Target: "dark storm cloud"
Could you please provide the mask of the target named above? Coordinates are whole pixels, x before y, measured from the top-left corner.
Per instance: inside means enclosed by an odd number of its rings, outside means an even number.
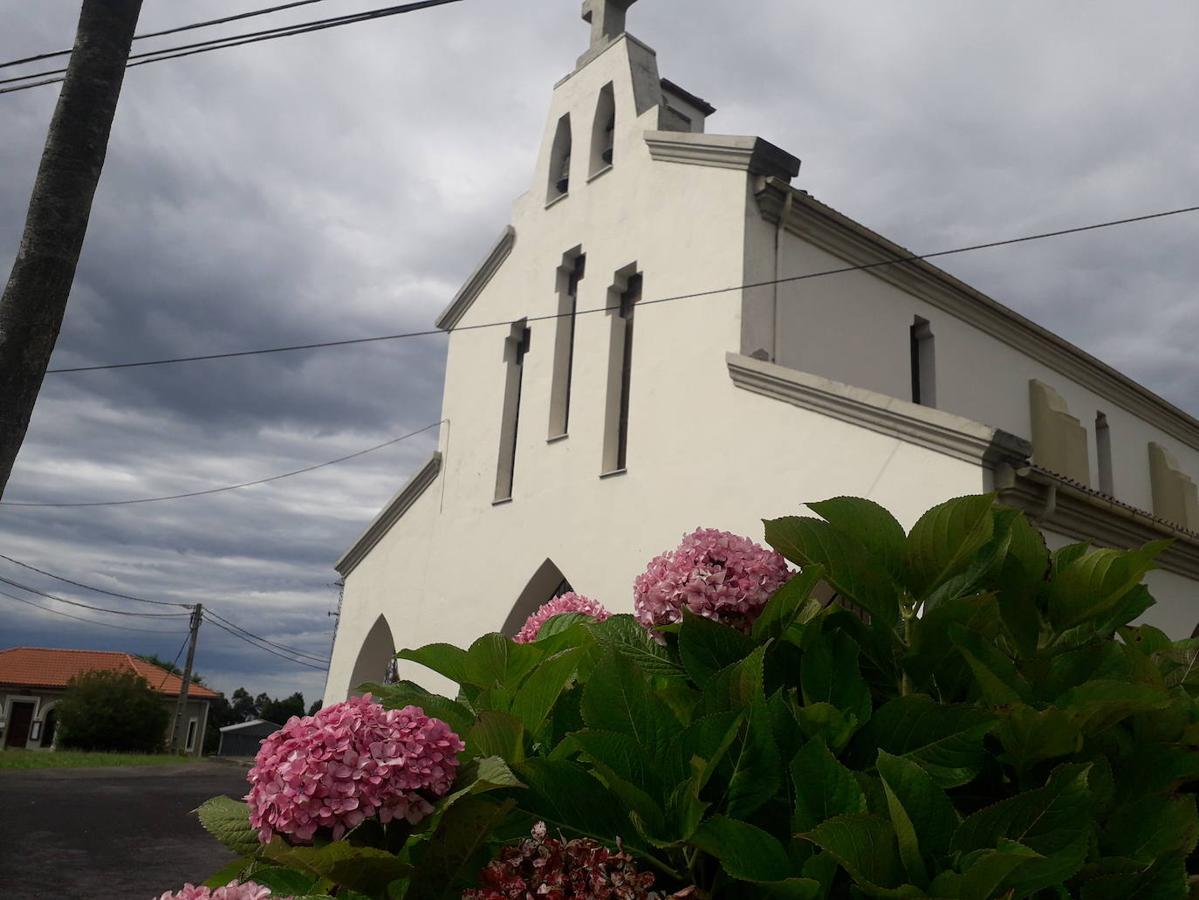
[[[469,1],[442,9],[130,70],[55,366],[83,365],[426,329],[507,222],[511,201],[528,186],[552,84],[571,68],[587,37],[575,0]],[[804,158],[799,186],[915,251],[929,251],[1199,202],[1188,190],[1199,181],[1199,121],[1189,115],[1197,73],[1190,46],[1199,18],[1195,4],[1090,2],[845,2],[642,0],[630,13],[630,29],[658,50],[661,72],[721,107],[711,131],[759,134]],[[101,499],[173,493],[262,477],[359,450],[438,419],[445,339],[432,339],[162,368],[49,377],[8,493],[8,499]],[[430,434],[339,467],[235,493],[175,503],[81,510],[0,509],[0,551],[117,591],[205,604],[254,630],[312,653],[327,654],[336,595],[331,564],[436,444]],[[943,260],[945,268],[1141,380],[1190,412],[1199,412],[1199,369],[1193,362],[1199,221],[1192,217]],[[55,93],[53,87],[0,97],[0,267],[11,262]],[[198,664],[217,687],[320,694],[321,675],[272,658],[206,626]],[[117,647],[173,654],[176,638],[93,628],[0,599],[0,643]],[[1,0],[0,59],[71,43],[77,4]],[[143,31],[249,9],[247,0],[146,4]],[[280,23],[363,9],[372,3],[333,0],[271,20]],[[91,603],[97,599],[3,565],[0,574]]]

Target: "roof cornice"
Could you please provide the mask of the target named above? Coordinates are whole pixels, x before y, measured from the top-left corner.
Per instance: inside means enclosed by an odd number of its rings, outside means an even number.
[[[854,265],[871,265],[902,257],[905,261],[870,269],[870,273],[971,325],[1035,359],[1158,428],[1192,448],[1199,450],[1199,421],[1160,396],[1062,338],[924,260],[906,260],[912,253],[781,180],[767,179],[756,196],[764,219],[777,224],[791,194],[786,230]]]
[[[737,387],[850,423],[987,468],[994,468],[1003,462],[1025,465],[1033,449],[1028,441],[1004,431],[959,416],[779,365],[734,353],[727,353],[726,358],[730,376]]]
[[[348,576],[355,568],[436,479],[441,469],[442,457],[441,452],[435,452],[429,460],[390,501],[363,533],[335,564],[334,568],[343,578]]]
[[[1160,568],[1192,579],[1199,579],[1199,535],[1178,527],[1147,512],[1117,501],[1098,492],[1084,488],[1068,479],[1034,467],[1001,466],[996,469],[995,484],[1000,502],[1022,510],[1041,527],[1074,539],[1105,547],[1127,549],[1165,538],[1174,541],[1155,560]]]
[[[436,320],[436,327],[444,331],[449,331],[454,328],[510,254],[516,239],[516,229],[509,224],[485,259],[473,273],[451,302]]]
[[[758,136],[725,135],[685,132],[661,131],[646,131],[645,140],[654,160],[685,164],[734,169],[765,177],[774,177],[787,180],[798,175],[801,160]]]

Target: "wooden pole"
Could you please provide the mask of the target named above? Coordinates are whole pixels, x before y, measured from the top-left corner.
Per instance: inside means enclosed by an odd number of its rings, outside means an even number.
[[[93,198],[102,171],[111,128],[142,0],[83,0],[76,38],[41,159],[16,260],[0,302],[0,494],[1,498],[25,435],[40,387],[60,330],[90,216]]]
[[[202,604],[197,603],[194,607],[190,621],[190,638],[171,736],[171,752],[186,753],[186,727],[182,727],[186,709],[199,630],[202,620]]]

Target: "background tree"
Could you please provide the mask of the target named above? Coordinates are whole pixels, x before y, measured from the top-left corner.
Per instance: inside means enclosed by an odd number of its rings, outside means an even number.
[[[136,655],[136,657],[145,661],[175,675],[182,677],[183,673],[182,669],[172,662],[164,660],[152,653],[147,655],[143,654]],[[193,671],[191,678],[191,682],[202,684],[204,683],[204,676]]]
[[[142,0],[84,0],[74,45],[38,171],[16,260],[0,302],[0,492],[2,496],[27,428],[62,323],[106,153],[111,128]]]
[[[93,751],[116,751],[154,753],[163,751],[170,713],[162,699],[144,679],[131,673],[101,670],[82,674],[71,679],[64,695],[57,705],[59,740],[63,747]]]
[[[235,721],[242,722],[258,717],[258,710],[254,699],[244,687],[238,687],[231,696],[231,704],[232,710],[236,717]]]
[[[301,717],[305,715],[305,703],[302,693],[296,692],[288,697],[280,699],[269,699],[260,707],[259,718],[281,725],[286,723],[293,716]]]
[[[323,699],[316,699],[309,707],[307,711],[307,716],[313,716],[323,708]]]

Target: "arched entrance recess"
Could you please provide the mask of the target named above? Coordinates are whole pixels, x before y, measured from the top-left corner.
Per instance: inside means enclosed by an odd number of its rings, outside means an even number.
[[[566,578],[552,560],[546,559],[529,581],[512,608],[501,629],[501,633],[509,637],[516,635],[530,615],[542,605],[560,595],[573,590]]]
[[[384,616],[380,615],[366,637],[357,657],[349,685],[350,696],[361,694],[360,686],[369,683],[384,683],[387,678],[388,669],[396,651],[396,645],[390,628]]]

